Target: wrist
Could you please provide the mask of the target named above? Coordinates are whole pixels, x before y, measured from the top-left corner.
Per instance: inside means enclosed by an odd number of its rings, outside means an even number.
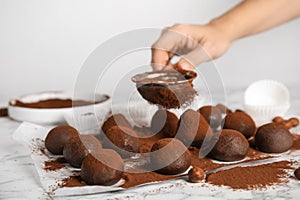
[[[227,38],[230,43],[240,38],[239,33],[237,31],[237,27],[231,22],[221,18],[217,18],[215,19],[214,19],[208,23],[208,26],[212,27],[217,30],[221,32]]]

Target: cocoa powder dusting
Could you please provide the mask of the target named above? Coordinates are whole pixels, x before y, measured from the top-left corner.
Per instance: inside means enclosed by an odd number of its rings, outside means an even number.
[[[189,150],[192,156],[192,161],[191,165],[194,166],[201,168],[205,171],[213,170],[218,168],[221,167],[225,166],[225,164],[214,163],[213,160],[206,157],[202,158],[199,158],[199,149],[195,147],[189,147]]]
[[[58,158],[55,160],[45,161],[44,164],[45,165],[44,168],[46,171],[55,171],[65,167],[65,166],[66,165],[62,164],[66,162],[64,158]]]
[[[207,182],[218,186],[228,186],[234,189],[242,189],[249,190],[254,189],[265,188],[268,186],[284,183],[288,181],[283,179],[287,174],[286,169],[293,169],[291,166],[292,162],[288,161],[280,161],[282,162],[277,162],[255,166],[245,167],[236,167],[232,169],[222,171],[208,175],[206,179]]]
[[[151,149],[153,144],[160,139],[165,138],[165,135],[161,132],[153,135],[153,134],[149,128],[144,128],[134,127],[134,129],[139,137],[140,147],[139,151],[141,152],[139,153],[146,153],[151,152]]]
[[[153,182],[164,181],[174,179],[179,177],[181,176],[165,175],[159,174],[154,172],[138,173],[127,173],[127,172],[123,174],[123,177],[126,182],[120,187],[127,188],[128,188],[136,186],[142,184]]]
[[[59,184],[59,187],[76,187],[85,186],[85,185],[82,181],[80,176],[70,176],[70,177],[63,179],[61,184]]]

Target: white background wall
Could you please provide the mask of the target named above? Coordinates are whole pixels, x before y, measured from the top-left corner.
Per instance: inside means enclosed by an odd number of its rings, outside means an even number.
[[[238,0],[189,0],[185,1],[175,0],[110,0],[106,1],[94,0],[48,0],[44,1],[38,0],[0,0],[0,101],[5,101],[21,94],[49,90],[71,90],[81,66],[90,53],[100,44],[115,35],[138,28],[151,27],[160,28],[177,23],[204,23],[221,14],[239,2]],[[226,89],[231,88],[245,87],[255,80],[270,78],[281,81],[289,86],[300,86],[300,20],[296,20],[280,27],[259,35],[236,42],[226,55],[215,61],[221,73]],[[126,67],[119,67],[119,74],[126,73]]]

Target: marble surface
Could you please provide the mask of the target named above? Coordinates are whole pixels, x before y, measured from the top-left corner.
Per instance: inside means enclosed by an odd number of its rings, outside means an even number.
[[[39,181],[38,175],[32,161],[26,148],[12,139],[12,134],[16,128],[21,124],[8,118],[1,117],[0,120],[0,199],[53,199],[45,193]],[[203,190],[201,184],[193,184],[177,180],[165,183],[160,183],[159,187],[145,186],[122,191],[102,194],[97,194],[85,196],[67,197],[58,197],[54,199],[141,199],[170,199],[174,200],[179,199],[222,199],[226,198],[231,199],[292,199],[300,195],[300,183],[295,180],[290,184],[277,190],[248,191],[243,193],[235,192],[229,193],[225,195],[216,193],[210,190]],[[226,92],[228,105],[234,108],[241,108],[243,96],[243,90],[237,90],[235,91]],[[289,111],[288,115],[300,115],[300,91],[295,88],[291,90],[291,108]],[[218,95],[214,95],[214,99],[219,99]],[[153,188],[160,188],[158,189],[151,189]]]

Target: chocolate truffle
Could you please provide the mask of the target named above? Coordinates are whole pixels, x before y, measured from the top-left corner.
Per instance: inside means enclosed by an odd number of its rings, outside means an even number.
[[[243,112],[236,112],[228,114],[227,115],[224,120],[224,129],[231,129],[236,130],[240,132],[247,138],[249,138],[255,134],[256,127],[255,123],[251,117],[247,114]]]
[[[72,137],[78,137],[79,134],[77,130],[70,126],[64,125],[62,126],[58,126],[50,130],[45,140],[45,145],[48,151],[55,155],[62,155],[63,151],[63,148],[66,143],[69,142]]]
[[[81,135],[78,137],[74,137],[67,143],[65,145],[63,149],[63,154],[65,159],[71,166],[76,167],[80,167],[82,163],[82,160],[90,153],[95,152],[99,152],[102,150],[102,146],[100,142],[95,136],[91,135]]]
[[[223,114],[227,114],[232,113],[232,112],[229,108],[222,104],[217,104],[215,107],[219,109],[222,113]]]
[[[217,107],[211,106],[202,106],[198,111],[206,120],[213,129],[217,129],[221,124],[222,120],[222,113]]]
[[[259,150],[268,153],[281,153],[286,151],[290,149],[293,144],[293,139],[292,135],[289,130],[282,126],[274,123],[269,123],[259,127],[255,136],[255,143]]]
[[[222,161],[235,161],[243,159],[246,155],[248,151],[249,145],[248,141],[247,140],[244,136],[243,134],[235,130],[225,129],[218,133],[220,134],[217,142],[212,150],[210,154],[213,158]]]
[[[116,114],[114,115],[113,115],[107,119],[104,123],[102,127],[103,132],[106,133],[108,129],[112,127],[118,125],[116,126],[121,126],[129,128],[133,128],[132,127],[126,118],[121,114]]]
[[[202,169],[198,167],[193,167],[193,168],[189,170],[188,175],[188,180],[193,183],[198,183],[202,181],[205,177],[205,175],[203,169]]]
[[[132,129],[126,127],[118,126],[114,126],[107,130],[107,131],[103,140],[103,144],[105,148],[109,148],[113,149],[119,153],[122,157],[129,157],[135,154],[132,153],[139,153],[139,149],[140,145],[137,133]]]
[[[191,155],[190,153],[184,144],[180,141],[174,138],[163,138],[165,139],[161,139],[154,143],[151,149],[150,158],[151,165],[158,173],[170,175],[179,174],[185,172],[189,167],[191,163]]]
[[[295,177],[299,180],[300,180],[300,168],[297,168],[294,172]]]
[[[162,132],[169,137],[175,137],[175,136],[177,132],[177,127],[179,119],[178,119],[176,115],[166,110],[162,110],[162,109],[156,112],[152,118],[151,125],[151,130],[155,133]]]
[[[123,172],[124,164],[122,159],[118,153],[113,150],[109,149],[106,149],[96,153],[88,154],[84,159],[82,163],[81,170],[81,178],[89,185],[102,185],[106,186],[115,184],[116,183],[121,179]]]
[[[207,137],[211,137],[213,134],[213,132],[209,125],[205,119],[200,113],[190,109],[187,109],[181,116],[179,122],[177,137],[180,140],[187,146],[190,146],[191,144],[195,146],[200,147],[206,136]]]

